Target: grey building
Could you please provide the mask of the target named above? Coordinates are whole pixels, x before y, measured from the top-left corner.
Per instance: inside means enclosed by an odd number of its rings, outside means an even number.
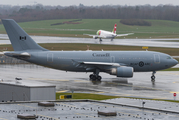
[[[19,81],[16,80],[12,80],[7,82],[5,81],[1,81],[0,84],[0,102],[7,101],[34,101],[51,100],[55,100],[56,98],[56,91],[55,87],[57,86],[49,85],[45,84],[40,82],[23,80]]]

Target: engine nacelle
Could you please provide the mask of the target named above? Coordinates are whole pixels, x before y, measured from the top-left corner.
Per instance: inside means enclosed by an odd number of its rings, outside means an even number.
[[[99,37],[93,36],[93,39],[97,39]]]
[[[124,66],[115,68],[112,69],[110,74],[112,75],[116,75],[118,77],[127,77],[125,78],[133,77],[133,67],[127,67]]]

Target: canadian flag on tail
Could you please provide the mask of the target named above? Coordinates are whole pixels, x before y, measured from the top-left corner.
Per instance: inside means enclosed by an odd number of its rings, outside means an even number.
[[[114,25],[113,33],[116,34],[116,32],[117,24]]]

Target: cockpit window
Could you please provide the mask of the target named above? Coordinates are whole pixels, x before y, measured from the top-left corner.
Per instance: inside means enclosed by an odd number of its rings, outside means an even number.
[[[172,57],[168,56],[167,59],[172,59]]]

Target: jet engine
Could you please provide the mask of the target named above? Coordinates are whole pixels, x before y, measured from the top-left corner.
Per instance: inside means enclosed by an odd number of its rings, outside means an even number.
[[[132,67],[120,66],[122,67],[112,68],[110,74],[112,75],[116,75],[118,77],[127,77],[125,78],[133,77],[133,67]]]
[[[93,39],[97,39],[99,37],[93,36]]]

